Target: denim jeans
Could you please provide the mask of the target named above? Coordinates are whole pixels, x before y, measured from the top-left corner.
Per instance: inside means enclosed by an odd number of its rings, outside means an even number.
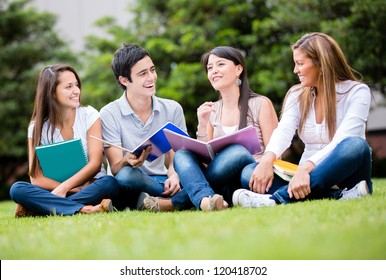
[[[165,175],[148,175],[144,173],[138,168],[134,168],[130,166],[126,166],[121,168],[119,172],[114,176],[122,187],[130,192],[145,192],[152,196],[162,196],[164,189],[164,183],[168,177]]]
[[[362,180],[366,181],[371,194],[373,190],[371,178],[372,164],[372,153],[371,149],[366,141],[359,137],[349,137],[340,142],[335,148],[319,165],[314,168],[310,174],[310,184],[311,192],[306,199],[339,199],[344,188],[350,189]],[[294,198],[290,198],[288,192],[288,183],[275,174],[272,186],[267,193],[272,194],[272,198],[278,203],[286,204],[298,201]],[[242,182],[243,188],[248,188],[249,180],[253,171],[257,163],[245,167],[242,173]],[[330,188],[337,184],[340,189]]]
[[[240,177],[242,171],[245,166],[255,161],[251,154],[242,146],[234,144],[227,147],[220,151],[210,163],[206,167],[194,153],[184,150],[180,150],[175,153],[174,160],[174,167],[180,179],[181,184],[183,188],[176,196],[172,198],[173,205],[178,209],[185,208],[187,204],[193,203],[196,208],[200,209],[201,200],[205,197],[212,196],[216,193],[222,195],[230,206],[232,202],[232,195],[235,190],[241,187]]]
[[[22,205],[34,213],[40,215],[72,215],[77,213],[82,208],[87,205],[98,205],[102,200],[107,198],[112,199],[113,205],[119,194],[120,186],[114,177],[110,176],[104,176],[97,179],[92,183],[78,192],[70,195],[64,198],[53,194],[48,190],[39,187],[28,182],[24,182],[20,181],[15,183],[11,186],[10,193],[11,198],[17,203]]]

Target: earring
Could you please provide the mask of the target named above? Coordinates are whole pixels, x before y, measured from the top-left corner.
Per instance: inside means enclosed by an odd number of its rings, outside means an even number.
[[[237,84],[239,87],[242,83],[241,79],[238,78],[237,80]]]

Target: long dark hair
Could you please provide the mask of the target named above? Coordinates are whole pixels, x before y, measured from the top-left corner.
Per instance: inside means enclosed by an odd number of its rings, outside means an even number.
[[[81,89],[81,81],[75,69],[68,65],[64,64],[55,64],[46,67],[40,72],[37,78],[34,107],[30,123],[35,125],[34,126],[32,137],[32,143],[33,155],[32,164],[30,168],[30,176],[36,174],[38,162],[35,153],[35,147],[41,144],[43,125],[47,120],[50,126],[46,133],[48,134],[50,130],[52,135],[47,135],[47,138],[50,136],[52,143],[55,129],[56,126],[61,125],[63,120],[59,112],[59,106],[55,98],[56,90],[59,83],[59,78],[62,72],[69,71],[73,73],[77,80],[79,89]]]
[[[225,59],[230,60],[236,65],[241,65],[243,68],[243,70],[239,77],[241,84],[239,85],[240,91],[239,103],[240,113],[239,129],[246,127],[248,118],[254,120],[252,114],[248,105],[249,99],[255,97],[259,96],[250,89],[248,80],[247,75],[247,71],[245,67],[244,58],[242,54],[238,49],[228,46],[219,46],[203,54],[201,58],[201,62],[207,74],[208,71],[207,68],[209,57],[212,54]]]

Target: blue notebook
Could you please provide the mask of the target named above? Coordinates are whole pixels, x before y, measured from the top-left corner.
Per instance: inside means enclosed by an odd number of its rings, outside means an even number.
[[[188,136],[188,134],[183,131],[178,127],[171,122],[167,122],[165,125],[160,128],[144,141],[135,148],[133,150],[131,153],[137,156],[139,156],[142,152],[145,149],[149,146],[152,146],[153,148],[146,160],[150,162],[158,158],[158,157],[172,149],[172,148],[167,139],[163,130],[167,129],[173,131],[178,134]]]
[[[76,139],[67,140],[50,144],[38,146],[36,148],[36,153],[42,170],[45,177],[47,177],[59,182],[63,182],[72,176],[80,170],[86,165],[88,161],[82,144],[81,139],[76,138]]]
[[[165,153],[172,149],[172,148],[167,139],[164,132],[165,130],[169,130],[182,135],[189,137],[189,135],[171,122],[167,122],[167,123],[157,130],[150,136],[136,147],[132,150],[127,149],[127,148],[116,145],[107,141],[91,135],[91,137],[104,143],[108,146],[112,146],[135,155],[140,156],[143,150],[152,145],[152,150],[149,154],[146,160],[150,162],[153,161]]]

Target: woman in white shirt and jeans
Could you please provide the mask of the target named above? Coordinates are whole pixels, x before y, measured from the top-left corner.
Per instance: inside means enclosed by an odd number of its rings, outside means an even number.
[[[107,175],[102,163],[103,155],[102,143],[89,137],[93,135],[101,138],[101,124],[98,110],[90,106],[85,107],[81,105],[81,82],[75,69],[68,65],[62,64],[55,64],[46,67],[40,72],[37,80],[34,109],[28,131],[29,170],[30,182],[17,181],[11,186],[10,193],[11,198],[17,203],[15,214],[16,217],[56,215],[73,215],[79,213],[88,214],[104,212],[109,212],[113,210],[113,204],[119,196],[120,186],[115,178]],[[79,171],[63,182],[59,182],[44,176],[37,157],[35,146],[50,144],[75,138],[81,139],[87,157],[88,163]]]
[[[245,167],[242,174],[242,184],[244,189],[237,190],[233,195],[233,204],[245,207],[252,207],[273,206],[279,204],[285,204],[308,199],[347,199],[358,198],[372,193],[371,168],[371,149],[365,139],[366,123],[369,111],[371,99],[371,93],[368,86],[359,82],[353,74],[354,70],[349,66],[341,49],[334,39],[324,33],[311,33],[303,36],[292,47],[295,66],[294,73],[299,77],[300,85],[293,86],[288,92],[284,102],[281,119],[271,138],[259,163],[253,163]],[[285,181],[274,174],[272,162],[281,156],[290,145],[296,130],[305,147],[297,171],[289,182]]]

